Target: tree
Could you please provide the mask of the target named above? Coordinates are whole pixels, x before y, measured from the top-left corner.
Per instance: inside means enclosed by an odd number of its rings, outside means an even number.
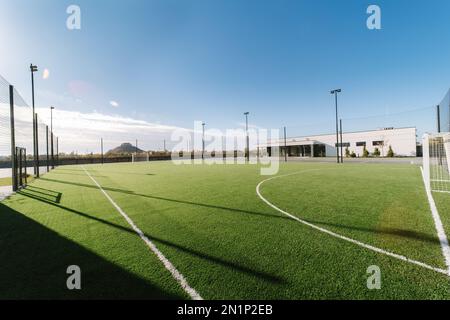
[[[357,157],[355,152],[353,152],[355,151],[351,152],[351,158],[356,158]]]
[[[350,151],[348,147],[346,147],[345,152],[345,157],[348,157],[346,158],[350,157]]]
[[[373,155],[377,157],[379,157],[381,154],[379,148],[376,147],[374,150]]]
[[[387,157],[391,157],[390,158],[394,157],[394,152],[391,145],[390,147],[389,145],[389,151],[388,149]]]
[[[363,151],[363,158],[365,158],[369,157],[369,153],[366,147],[367,146],[364,146]]]

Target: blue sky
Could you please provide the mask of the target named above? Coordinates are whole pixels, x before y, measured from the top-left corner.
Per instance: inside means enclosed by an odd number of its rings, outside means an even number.
[[[28,64],[32,62],[50,71],[48,79],[37,79],[37,105],[42,109],[54,104],[58,110],[119,116],[152,123],[191,128],[194,120],[205,120],[209,127],[222,129],[238,127],[244,120],[243,111],[249,111],[251,124],[267,128],[279,128],[286,125],[290,134],[331,133],[334,126],[334,99],[328,92],[335,87],[342,88],[340,107],[341,114],[350,129],[371,129],[381,126],[415,125],[422,131],[434,129],[434,116],[431,107],[440,101],[450,86],[450,18],[450,1],[440,1],[330,1],[208,0],[114,1],[10,0],[0,3],[0,37],[3,43],[0,58],[0,74],[13,83],[26,99],[30,101]],[[70,32],[66,27],[66,8],[71,4],[80,5],[82,14],[82,30]],[[382,12],[382,30],[367,30],[366,25],[366,9],[371,4],[380,5]],[[116,101],[118,106],[111,106],[110,101]]]

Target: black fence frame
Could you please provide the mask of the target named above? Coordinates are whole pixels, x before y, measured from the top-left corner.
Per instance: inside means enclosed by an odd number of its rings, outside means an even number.
[[[10,105],[10,113],[11,157],[12,179],[12,187],[14,192],[26,186],[28,181],[27,164],[28,165],[26,149],[20,146],[16,146],[15,132],[14,99],[14,86],[10,85],[9,87]],[[38,117],[37,113],[33,113],[33,160],[31,164],[34,169],[34,176],[38,179],[40,175],[39,168],[40,164],[39,155],[38,122]],[[54,148],[54,134],[46,127],[46,141],[41,141],[41,143],[46,143],[46,159],[45,164],[47,167],[47,172],[55,168],[58,164],[55,160],[53,152]],[[55,137],[57,144],[58,142],[58,137]],[[52,155],[48,154],[51,149]],[[50,156],[51,158],[51,167],[50,164]],[[58,150],[58,146],[56,146],[56,150]],[[48,138],[50,134],[51,139]]]

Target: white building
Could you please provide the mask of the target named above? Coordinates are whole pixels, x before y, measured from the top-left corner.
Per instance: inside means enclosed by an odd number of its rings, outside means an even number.
[[[347,147],[351,153],[353,152],[358,156],[362,157],[364,148],[365,147],[371,155],[377,147],[382,156],[386,156],[390,146],[396,156],[400,156],[415,157],[417,152],[416,133],[416,127],[410,127],[408,128],[390,128],[372,131],[356,132],[348,132],[342,134],[342,141],[344,154]],[[288,156],[293,157],[327,157],[336,156],[337,149],[336,138],[336,134],[328,134],[326,135],[319,135],[304,137],[288,138],[285,143],[284,139],[272,141],[266,146],[268,154],[271,155],[273,146],[280,146],[280,155],[284,155],[286,145]]]

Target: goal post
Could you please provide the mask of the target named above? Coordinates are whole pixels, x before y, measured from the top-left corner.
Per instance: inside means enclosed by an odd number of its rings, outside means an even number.
[[[133,163],[138,162],[146,162],[150,161],[149,152],[142,152],[140,153],[133,153],[132,156],[132,161]]]
[[[448,193],[450,194],[450,133],[444,134],[426,134],[423,139],[423,167],[425,184],[426,184],[430,191]]]

